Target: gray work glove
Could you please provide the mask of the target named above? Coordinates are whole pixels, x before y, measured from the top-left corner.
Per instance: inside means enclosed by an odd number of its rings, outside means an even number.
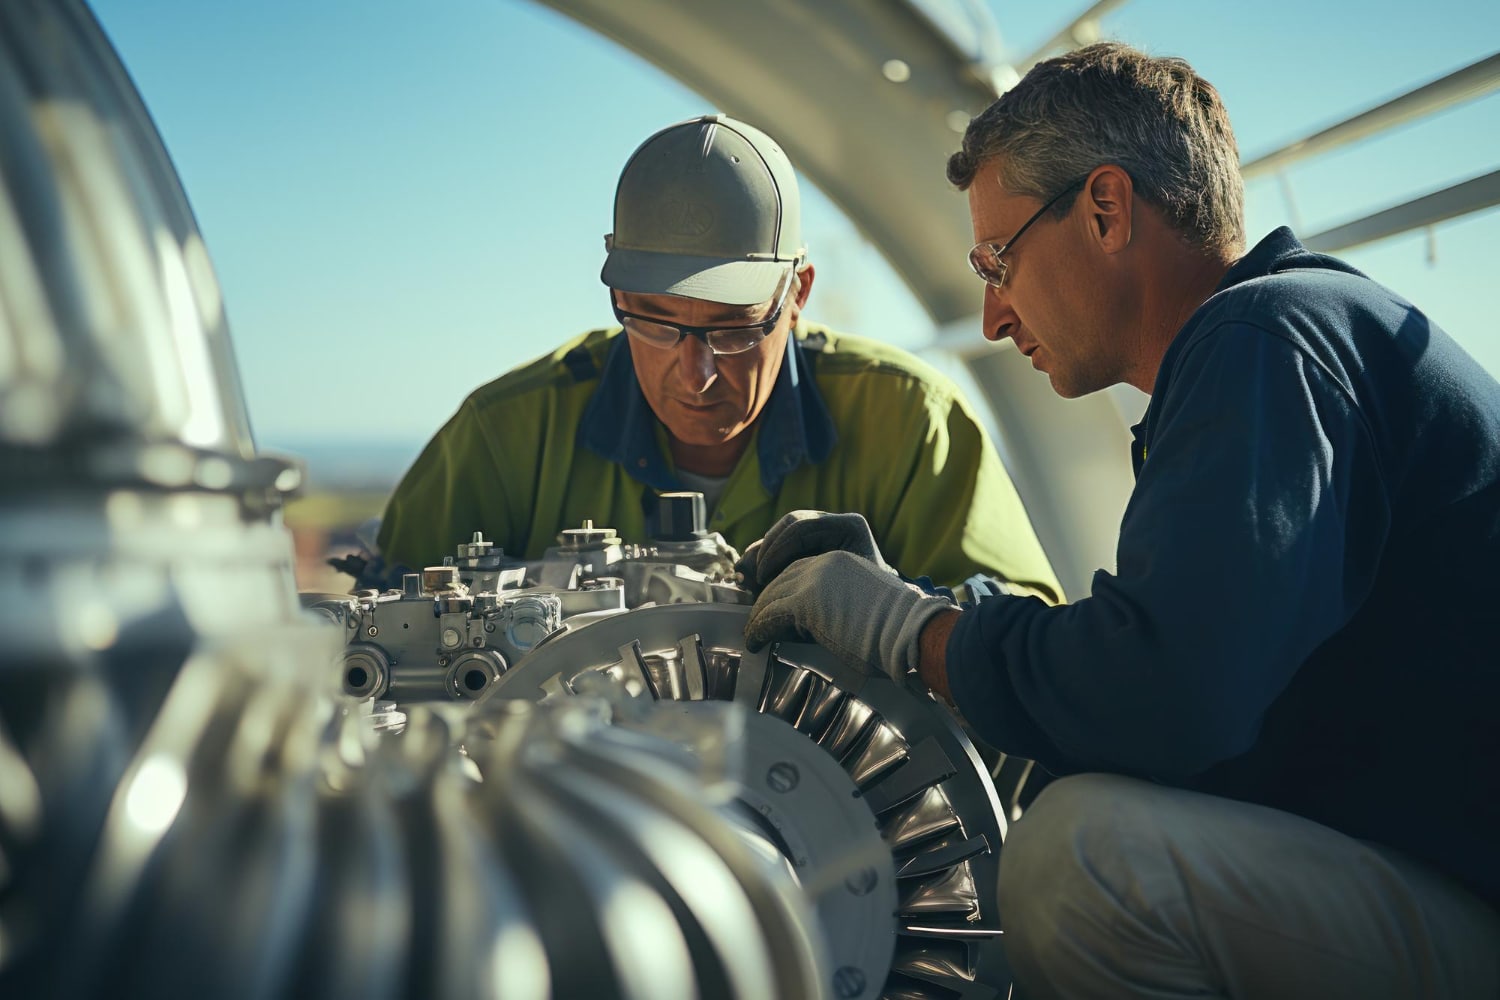
[[[769,529],[763,538],[751,544],[734,566],[742,574],[744,587],[758,593],[796,561],[826,552],[845,551],[860,556],[886,572],[896,572],[885,563],[864,517],[856,513],[829,513],[812,510],[796,510],[785,515]]]
[[[814,641],[847,661],[865,664],[902,682],[908,670],[916,669],[920,655],[919,637],[925,624],[939,612],[957,607],[949,600],[928,595],[888,570],[847,551],[834,551],[798,560],[786,568],[760,593],[744,629],[748,650],[755,651],[774,641]]]

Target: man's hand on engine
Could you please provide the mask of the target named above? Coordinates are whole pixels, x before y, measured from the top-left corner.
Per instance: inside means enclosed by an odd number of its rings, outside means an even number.
[[[815,641],[847,661],[862,663],[902,681],[909,669],[916,669],[920,655],[919,639],[923,628],[934,615],[956,606],[946,599],[927,595],[915,586],[903,582],[891,569],[847,551],[832,551],[791,562],[761,593],[751,612],[745,631],[748,649],[755,651],[774,641]]]
[[[895,574],[883,559],[866,520],[858,513],[829,513],[811,510],[796,510],[785,515],[769,529],[763,538],[751,544],[735,565],[735,569],[741,573],[745,587],[753,592],[760,592],[796,561],[826,552],[845,551],[864,558],[883,571]]]

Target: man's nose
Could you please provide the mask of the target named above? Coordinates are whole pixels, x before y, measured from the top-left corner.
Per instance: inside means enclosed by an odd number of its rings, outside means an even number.
[[[685,389],[695,394],[704,393],[711,387],[717,377],[715,357],[708,345],[698,337],[684,336],[678,347],[681,376]]]
[[[1013,335],[1019,326],[1019,319],[1009,304],[1007,289],[987,284],[985,293],[982,314],[982,332],[986,339],[997,342]]]

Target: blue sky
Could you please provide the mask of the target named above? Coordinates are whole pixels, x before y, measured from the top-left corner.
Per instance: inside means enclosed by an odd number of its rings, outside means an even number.
[[[471,388],[583,330],[609,322],[608,300],[597,279],[617,171],[638,142],[662,125],[711,109],[707,102],[612,43],[530,0],[319,0],[221,4],[190,0],[93,0],[94,8],[146,99],[187,189],[220,276],[256,435],[263,446],[294,448],[306,442],[393,442],[414,449],[442,423]],[[1425,4],[1304,0],[1134,0],[1104,20],[1104,35],[1188,59],[1222,91],[1247,159],[1500,49],[1500,4],[1437,0]],[[1308,234],[1500,165],[1500,94],[1291,169],[1292,207],[1273,178],[1249,185],[1247,215],[1252,239],[1285,222]],[[1500,211],[1438,226],[1434,240],[1412,233],[1345,256],[1414,301],[1500,373],[1500,333],[1488,295],[1500,233]],[[805,236],[820,272],[810,315],[839,327],[910,346],[930,335],[930,322],[879,256],[836,209],[805,185]],[[1023,56],[1086,5],[991,3],[1008,53]]]

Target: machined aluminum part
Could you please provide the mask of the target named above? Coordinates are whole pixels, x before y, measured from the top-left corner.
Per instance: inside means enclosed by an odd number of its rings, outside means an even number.
[[[642,701],[672,702],[680,714],[713,713],[729,702],[762,716],[749,733],[750,750],[738,776],[742,803],[767,827],[818,906],[827,931],[834,977],[827,987],[836,997],[989,997],[1004,994],[1010,983],[995,896],[1006,817],[983,762],[951,714],[926,694],[847,664],[815,644],[782,643],[753,654],[745,649],[743,634],[748,608],[701,603],[647,608],[618,615],[551,639],[515,665],[479,702],[564,700],[608,679]],[[840,780],[821,778],[823,794],[789,798],[785,790],[799,785],[816,755],[839,764]],[[876,831],[883,842],[878,859],[859,853],[857,836],[837,847],[830,831],[860,829]],[[893,904],[873,889],[894,875]],[[871,940],[887,943],[877,956],[869,947]]]
[[[304,593],[303,605],[318,618],[343,629],[346,645],[341,664],[344,693],[360,700],[383,699],[405,704],[478,698],[515,662],[561,629],[575,630],[630,608],[656,604],[705,603],[749,604],[753,596],[730,580],[734,552],[717,533],[690,541],[657,541],[650,546],[622,545],[612,528],[587,527],[566,530],[544,560],[524,567],[508,566],[479,531],[443,564],[403,576],[401,589],[359,591],[353,596]],[[666,561],[668,555],[689,560],[692,566]]]
[[[652,604],[701,603],[751,603],[754,597],[730,580],[737,554],[718,534],[693,542],[667,542],[654,540],[646,545],[621,545],[617,541],[603,546],[564,545],[548,549],[542,560],[525,564],[525,578],[537,585],[532,589],[553,590],[563,595],[597,589],[603,581],[616,582],[622,593],[620,607],[637,608]],[[464,569],[461,576],[476,591],[497,589],[503,574],[514,570],[486,569]],[[563,610],[570,616],[586,610],[603,610],[582,605],[576,597]],[[613,531],[607,529],[567,529],[562,538],[573,532]]]
[[[405,704],[439,701],[471,701],[477,698],[517,660],[561,626],[564,604],[556,592],[516,591],[499,594],[471,594],[467,589],[430,591],[425,585],[404,591],[363,592],[353,597],[304,595],[304,604],[320,619],[342,629],[346,644],[341,655],[339,668],[344,694],[360,700],[380,699]]]

